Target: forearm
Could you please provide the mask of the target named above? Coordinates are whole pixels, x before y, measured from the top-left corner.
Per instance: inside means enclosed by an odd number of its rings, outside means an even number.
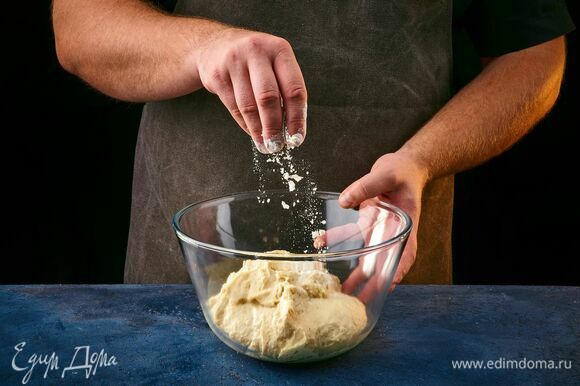
[[[398,151],[412,158],[425,168],[430,179],[459,172],[477,165],[503,152],[526,134],[552,107],[558,95],[564,68],[565,58],[564,38],[558,38],[540,45],[499,57],[489,64],[479,76],[457,94],[415,135]]]
[[[201,84],[195,61],[196,50],[217,32],[228,27],[219,23],[203,19],[187,18],[167,15],[139,0],[55,0],[53,4],[53,23],[55,32],[57,52],[59,60],[65,69],[78,76],[103,93],[119,99],[131,101],[143,101],[165,99],[190,93],[200,88]]]

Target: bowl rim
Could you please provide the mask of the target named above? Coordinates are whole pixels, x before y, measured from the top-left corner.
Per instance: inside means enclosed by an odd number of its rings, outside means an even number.
[[[272,259],[276,257],[266,252],[256,252],[232,249],[215,245],[197,240],[186,234],[181,228],[179,222],[183,215],[193,208],[215,201],[244,196],[255,196],[261,192],[255,191],[244,191],[215,197],[195,202],[186,206],[178,211],[173,217],[172,222],[172,226],[178,238],[185,242],[211,251],[253,258]],[[318,253],[320,252],[299,254],[292,253],[283,256],[284,258],[293,257],[304,259],[321,260],[330,260],[342,258],[348,256],[366,254],[376,251],[400,241],[406,240],[412,229],[413,223],[409,215],[404,211],[395,205],[379,200],[375,198],[376,205],[385,209],[394,212],[405,220],[405,226],[398,234],[391,238],[378,244],[361,248],[341,251]],[[334,196],[338,199],[340,193],[325,191],[316,191],[315,196],[326,195]],[[275,190],[267,190],[266,193],[290,193],[286,190],[277,189]]]

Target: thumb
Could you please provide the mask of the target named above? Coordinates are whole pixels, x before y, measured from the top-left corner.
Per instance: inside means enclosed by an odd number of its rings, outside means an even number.
[[[382,193],[383,188],[380,183],[380,178],[372,172],[367,174],[347,187],[340,195],[338,202],[342,207],[347,208],[355,207],[367,199],[375,197]]]

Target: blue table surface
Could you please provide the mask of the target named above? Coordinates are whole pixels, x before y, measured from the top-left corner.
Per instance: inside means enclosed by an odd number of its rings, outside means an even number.
[[[399,286],[387,300],[378,324],[366,340],[353,350],[334,359],[303,365],[286,365],[263,362],[238,354],[220,342],[207,325],[192,287],[179,285],[65,285],[60,286],[28,285],[24,286],[0,286],[0,384],[7,384],[149,384],[386,384],[404,385],[427,384],[477,384],[494,385],[537,384],[580,385],[580,287],[472,286]],[[452,360],[490,360],[502,368],[502,360],[518,360],[520,366],[527,366],[522,360],[555,360],[562,369],[453,369]]]

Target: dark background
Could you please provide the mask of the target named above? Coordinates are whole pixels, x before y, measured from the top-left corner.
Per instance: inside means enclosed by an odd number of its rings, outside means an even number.
[[[10,2],[2,11],[2,67],[1,80],[2,148],[1,157],[3,196],[1,283],[122,283],[126,241],[129,219],[133,154],[142,105],[117,102],[97,93],[77,79],[61,70],[56,60],[49,16],[50,0],[31,3]],[[480,167],[457,176],[454,221],[454,282],[460,284],[547,284],[580,285],[580,276],[575,268],[580,254],[575,246],[579,236],[577,201],[580,193],[575,180],[578,176],[580,73],[578,31],[568,35],[568,66],[559,101],[547,118],[510,151]],[[569,0],[568,5],[577,25],[579,5],[577,1]]]

